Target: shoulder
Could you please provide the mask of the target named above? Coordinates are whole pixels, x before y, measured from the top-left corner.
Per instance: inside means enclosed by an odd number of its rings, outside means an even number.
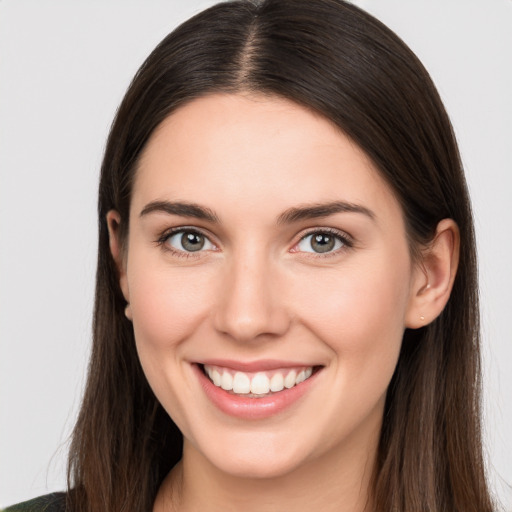
[[[3,510],[2,512],[66,512],[66,493],[62,492],[57,493],[53,493],[38,497],[29,501],[28,501],[11,506]]]

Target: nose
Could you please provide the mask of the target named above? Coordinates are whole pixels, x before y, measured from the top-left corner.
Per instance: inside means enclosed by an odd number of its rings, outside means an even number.
[[[214,317],[215,328],[220,332],[239,342],[248,342],[253,340],[274,339],[286,333],[289,328],[291,318],[285,303],[285,288],[277,266],[267,261],[264,254],[252,253],[234,258],[232,264],[225,269],[225,274],[222,280]]]

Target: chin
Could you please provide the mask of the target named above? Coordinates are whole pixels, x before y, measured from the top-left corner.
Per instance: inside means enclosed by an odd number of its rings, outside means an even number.
[[[231,442],[218,443],[214,446],[210,445],[201,453],[215,467],[224,473],[233,477],[252,479],[267,479],[281,477],[294,472],[308,458],[303,446],[299,445],[294,447],[278,441],[278,439],[270,439],[266,436],[259,440],[250,434],[249,442],[241,442],[240,436],[234,435]]]
[[[293,472],[297,469],[298,465],[297,461],[286,460],[267,457],[257,459],[253,456],[252,458],[242,458],[235,456],[235,457],[218,461],[217,467],[223,472],[233,477],[248,479],[273,479],[283,477]]]

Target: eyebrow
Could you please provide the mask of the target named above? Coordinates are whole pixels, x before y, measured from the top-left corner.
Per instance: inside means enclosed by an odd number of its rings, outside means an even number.
[[[212,210],[193,203],[184,202],[152,201],[146,205],[140,213],[140,218],[154,212],[160,212],[175,215],[194,218],[208,221],[214,223],[218,223],[219,221],[218,217]]]
[[[289,208],[279,215],[277,221],[278,224],[290,224],[299,221],[326,217],[338,213],[358,213],[366,216],[375,221],[375,214],[369,209],[361,205],[342,201],[333,201],[333,202],[314,204],[308,204],[301,206]],[[147,215],[154,212],[160,212],[175,215],[200,219],[215,223],[219,223],[219,218],[213,210],[194,203],[161,201],[156,200],[147,204],[140,213],[140,217]]]
[[[278,218],[278,224],[287,224],[305,220],[326,217],[338,213],[357,213],[362,214],[368,217],[372,220],[375,220],[375,214],[369,209],[361,205],[342,201],[335,201],[331,202],[293,207],[283,212]]]

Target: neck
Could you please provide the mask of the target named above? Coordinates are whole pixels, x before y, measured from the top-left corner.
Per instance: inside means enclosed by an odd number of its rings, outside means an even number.
[[[211,464],[204,456],[185,440],[183,457],[181,462],[171,471],[161,486],[153,512],[191,512],[199,510],[207,510],[211,512],[224,512],[228,510],[243,510],[249,512],[280,512],[287,510],[310,512],[316,508],[324,512],[370,512],[373,508],[369,499],[372,474],[375,464],[378,441],[378,431],[371,442],[359,443],[347,443],[283,475],[271,478],[244,478],[223,472]]]

